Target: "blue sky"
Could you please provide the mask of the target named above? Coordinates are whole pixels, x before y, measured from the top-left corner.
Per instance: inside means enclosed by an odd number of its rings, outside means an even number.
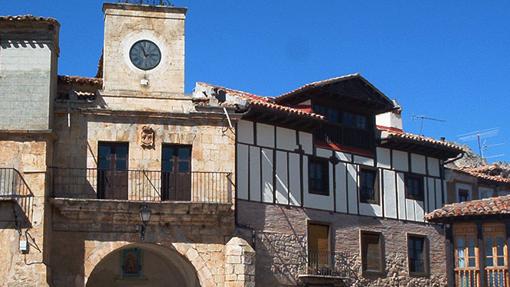
[[[412,119],[412,115],[424,115],[445,120],[445,122],[425,121],[423,133],[437,138],[443,136],[451,140],[458,140],[458,136],[473,131],[499,127],[498,134],[487,139],[487,144],[506,144],[489,148],[486,156],[505,154],[488,160],[510,160],[510,130],[507,126],[509,109],[510,84],[510,1],[359,1],[325,0],[318,1],[286,0],[275,1],[203,0],[198,1],[176,0],[172,4],[189,8],[186,30],[186,91],[190,92],[198,80],[269,96],[277,95],[306,83],[350,73],[359,72],[388,96],[398,100],[404,110],[404,128],[410,132],[420,133],[420,122]],[[59,74],[90,76],[95,75],[103,39],[102,1],[94,0],[36,0],[32,1],[0,0],[0,15],[31,14],[56,17],[62,23]],[[476,146],[473,140],[464,143]]]

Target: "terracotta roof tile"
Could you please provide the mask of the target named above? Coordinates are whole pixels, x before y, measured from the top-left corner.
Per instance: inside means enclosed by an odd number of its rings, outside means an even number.
[[[473,168],[468,167],[456,169],[453,170],[460,172],[476,177],[480,179],[491,181],[499,183],[510,184],[510,178],[505,177],[498,175],[492,175],[487,173],[489,173],[497,168],[492,166],[486,165],[488,166],[484,166]]]
[[[384,133],[380,136],[384,139],[389,139],[393,138],[414,141],[420,143],[426,143],[434,145],[440,147],[456,150],[460,152],[464,152],[464,148],[460,146],[446,141],[436,140],[432,138],[405,132],[402,130],[391,128],[384,127],[380,126],[377,126],[378,129]]]
[[[232,89],[219,86],[213,85],[206,83],[199,83],[199,84],[207,86],[224,90],[231,95],[235,96],[248,101],[251,105],[273,110],[285,112],[301,116],[303,116],[319,120],[324,120],[324,116],[301,109],[291,107],[274,103],[273,98],[268,97],[260,96],[247,92]]]
[[[52,24],[56,25],[60,25],[58,21],[57,20],[53,18],[36,16],[30,15],[16,15],[12,16],[0,16],[0,22],[36,22]]]
[[[427,214],[425,218],[429,221],[440,221],[443,219],[448,219],[464,217],[482,216],[501,215],[510,215],[510,194],[505,196],[494,197],[486,199],[475,200],[452,204],[448,204],[441,208]]]

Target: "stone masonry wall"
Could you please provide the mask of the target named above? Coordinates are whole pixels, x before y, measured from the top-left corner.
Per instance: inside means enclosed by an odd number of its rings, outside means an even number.
[[[343,267],[343,273],[350,278],[347,286],[446,286],[446,261],[444,240],[442,228],[432,225],[341,214],[337,214],[324,211],[289,207],[243,201],[238,201],[238,217],[239,223],[255,229],[256,233],[255,251],[257,255],[256,266],[256,280],[257,286],[295,286],[299,284],[298,276],[306,261],[306,252],[307,248],[306,237],[308,222],[321,223],[329,225],[332,233],[331,244],[339,255],[336,259]],[[360,245],[359,230],[381,232],[383,236],[385,267],[384,273],[379,276],[364,276],[361,271]],[[423,277],[414,277],[409,275],[407,265],[407,233],[413,234],[426,235],[429,243],[430,257],[430,275]]]
[[[12,202],[0,202],[1,213],[0,218],[0,286],[47,286],[47,280],[46,276],[47,252],[44,244],[46,239],[45,218],[45,181],[47,156],[51,150],[49,146],[51,142],[47,135],[27,135],[1,134],[0,139],[0,168],[14,168],[19,171],[19,175],[23,178],[24,182],[19,181],[16,183],[27,188],[27,197],[19,198]],[[19,249],[19,241],[28,239],[30,245],[28,254],[22,254]]]

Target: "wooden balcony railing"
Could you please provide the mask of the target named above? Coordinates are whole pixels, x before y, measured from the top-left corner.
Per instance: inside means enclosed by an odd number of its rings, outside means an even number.
[[[13,168],[0,168],[0,200],[11,200],[16,202],[19,206],[22,211],[25,218],[23,219],[28,221],[30,225],[33,209],[33,198],[34,196],[28,185],[19,171]]]
[[[459,268],[455,269],[455,283],[456,287],[476,287],[480,286],[480,282],[479,273],[477,269],[471,268],[470,269],[464,268]]]
[[[77,168],[55,168],[50,168],[52,183],[52,196],[56,198],[72,198],[105,199],[139,201],[179,201],[209,203],[232,203],[232,194],[233,186],[230,173],[224,172],[181,172],[173,173],[160,171],[142,170],[105,170],[94,168],[83,169]]]
[[[504,267],[486,267],[485,269],[486,281],[486,285],[484,286],[491,287],[507,287],[509,286],[508,277],[508,271],[507,267],[502,266]]]

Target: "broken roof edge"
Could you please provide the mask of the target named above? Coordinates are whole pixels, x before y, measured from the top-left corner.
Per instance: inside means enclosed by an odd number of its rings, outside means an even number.
[[[27,15],[14,15],[0,16],[0,23],[16,23],[14,22],[21,23],[35,23],[48,24],[52,24],[57,26],[60,27],[60,23],[55,18],[49,17],[36,16],[29,14],[25,14]]]

